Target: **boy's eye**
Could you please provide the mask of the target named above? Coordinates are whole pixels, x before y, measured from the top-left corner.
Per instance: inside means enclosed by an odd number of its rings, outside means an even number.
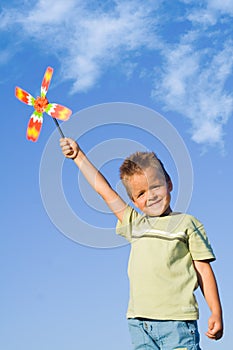
[[[138,198],[144,195],[145,192],[141,192],[138,194]]]
[[[160,184],[156,184],[158,185],[154,185],[153,188],[153,189],[157,189],[161,187],[163,185]]]

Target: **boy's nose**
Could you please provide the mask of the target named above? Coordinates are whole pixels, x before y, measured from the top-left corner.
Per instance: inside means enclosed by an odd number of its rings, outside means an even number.
[[[148,193],[147,201],[151,201],[156,199],[157,198],[157,194],[152,190],[149,190]]]

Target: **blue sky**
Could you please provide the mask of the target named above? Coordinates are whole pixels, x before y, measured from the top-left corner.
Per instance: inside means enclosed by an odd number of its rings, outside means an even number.
[[[205,337],[209,312],[199,292],[197,294],[201,311],[200,327],[202,348],[223,350],[231,348],[232,276],[230,255],[233,241],[230,229],[232,221],[232,167],[233,57],[232,32],[233,0],[213,0],[149,1],[65,1],[40,0],[36,1],[1,1],[0,10],[0,79],[2,118],[1,219],[2,225],[0,261],[1,270],[0,307],[0,348],[6,350],[44,349],[71,350],[80,348],[131,349],[125,316],[128,297],[127,262],[130,246],[114,237],[114,229],[116,221],[98,197],[90,191],[72,163],[63,159],[59,147],[59,135],[50,117],[45,115],[40,138],[35,144],[26,140],[25,134],[32,108],[21,103],[14,97],[15,86],[20,86],[35,96],[39,95],[41,81],[47,65],[55,68],[48,95],[49,101],[65,105],[73,110],[73,117],[62,125],[65,134],[79,139],[81,146],[101,169],[112,185],[125,195],[118,178],[118,168],[126,153],[139,149],[151,149],[161,157],[173,179],[174,185],[172,204],[176,210],[184,210],[198,217],[204,224],[217,257],[214,267],[224,308],[225,336],[220,342],[212,342]]]

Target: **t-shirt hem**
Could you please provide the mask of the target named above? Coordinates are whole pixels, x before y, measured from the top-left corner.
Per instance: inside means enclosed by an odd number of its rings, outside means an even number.
[[[192,260],[195,261],[203,261],[214,262],[216,259],[215,255],[210,253],[210,255],[200,256],[192,256]]]
[[[163,316],[159,315],[141,315],[143,314],[133,315],[127,314],[126,317],[128,319],[136,319],[159,320],[166,321],[164,320],[177,321],[183,321],[192,320],[192,321],[200,319],[198,314],[180,315],[176,316],[172,315]]]

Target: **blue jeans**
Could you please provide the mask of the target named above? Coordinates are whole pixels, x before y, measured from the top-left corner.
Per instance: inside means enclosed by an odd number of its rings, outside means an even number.
[[[199,334],[196,321],[160,321],[154,320],[132,319],[128,319],[129,331],[130,331],[133,347],[134,350],[195,350],[201,350],[199,343]]]

